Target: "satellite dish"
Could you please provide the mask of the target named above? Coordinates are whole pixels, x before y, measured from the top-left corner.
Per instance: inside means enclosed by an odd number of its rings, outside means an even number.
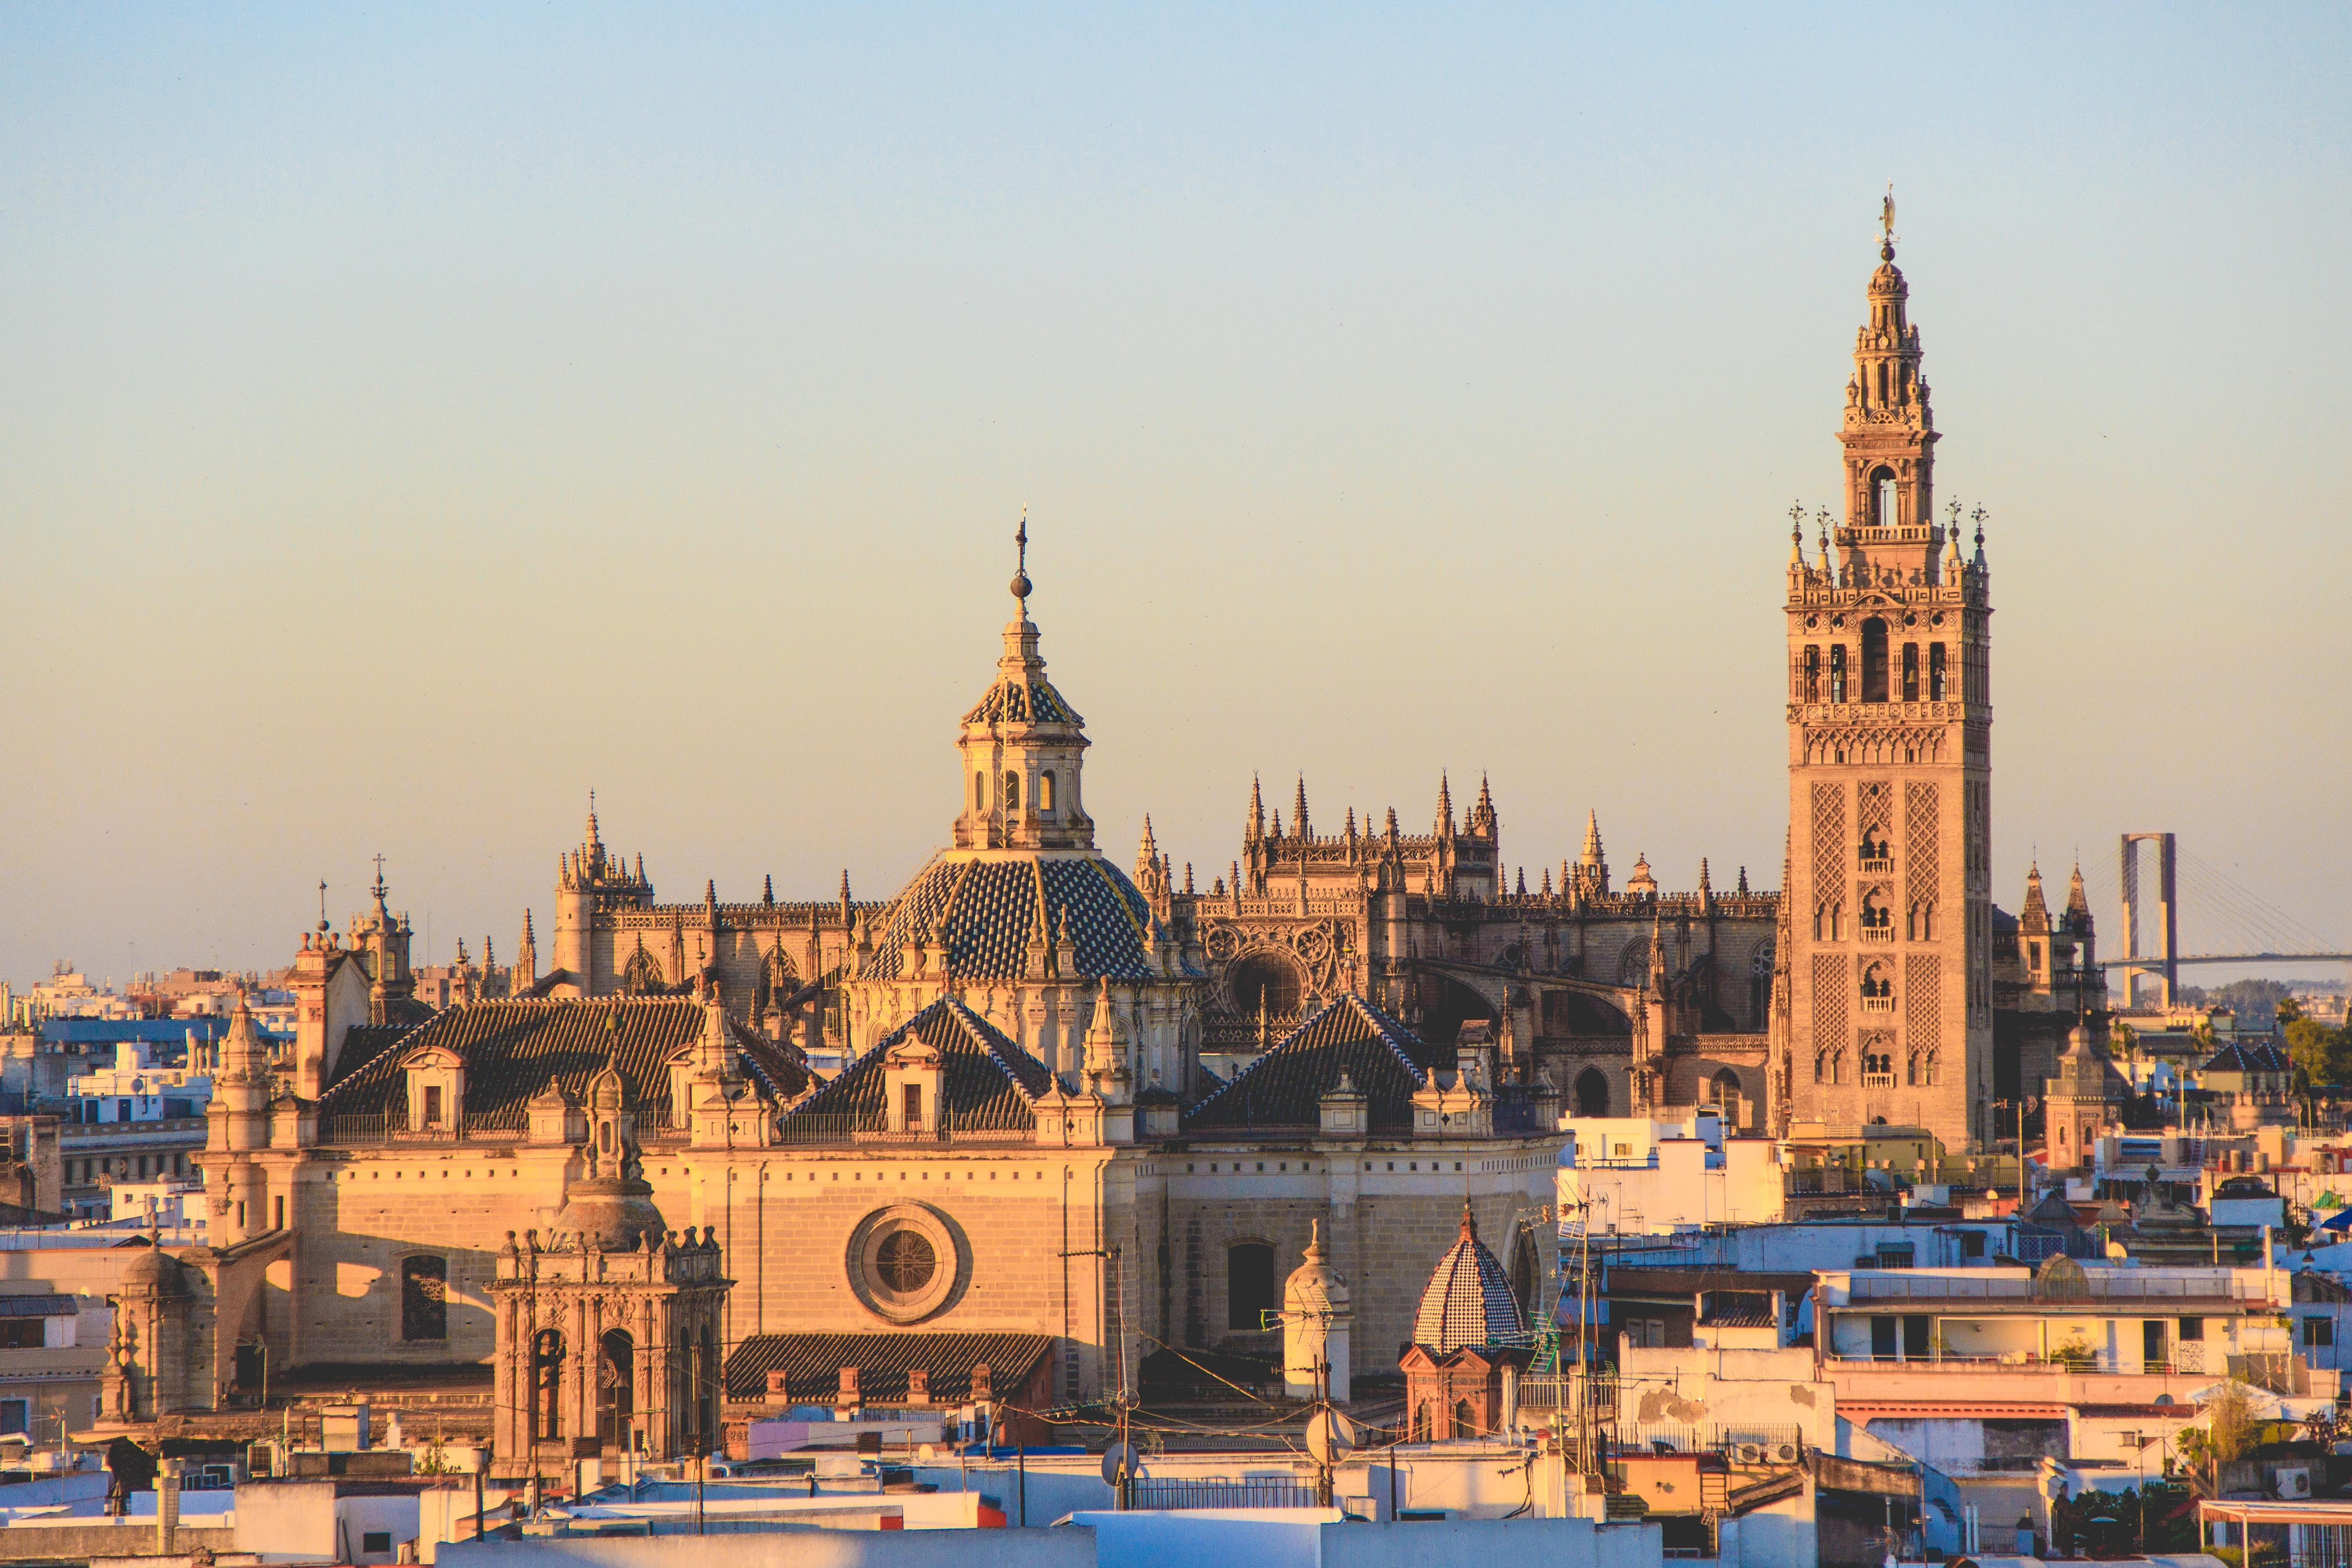
[[[1318,1464],[1328,1468],[1356,1447],[1357,1436],[1353,1424],[1339,1412],[1327,1407],[1318,1411],[1307,1422],[1305,1436],[1307,1449]]]
[[[1108,1485],[1118,1486],[1121,1470],[1131,1479],[1139,1473],[1139,1457],[1133,1444],[1113,1441],[1107,1446],[1102,1457],[1101,1472],[1104,1481]]]

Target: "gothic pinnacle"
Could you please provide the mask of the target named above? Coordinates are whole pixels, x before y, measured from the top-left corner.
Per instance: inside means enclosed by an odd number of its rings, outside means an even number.
[[[1453,811],[1450,799],[1450,780],[1447,774],[1442,771],[1440,791],[1437,805],[1437,816],[1436,830],[1441,837],[1451,837],[1454,826]]]
[[[1309,821],[1307,796],[1302,771],[1298,775],[1295,801],[1293,832],[1303,840],[1309,837]]]

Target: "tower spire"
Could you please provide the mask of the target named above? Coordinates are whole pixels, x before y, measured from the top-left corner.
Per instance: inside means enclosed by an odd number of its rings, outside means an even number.
[[[1302,771],[1297,777],[1295,802],[1293,833],[1304,842],[1309,836],[1309,822],[1307,803]]]
[[[1034,588],[1025,570],[1026,531],[1026,509],[1024,505],[1015,534],[1017,555],[1016,573],[1011,581],[1010,589],[1019,605],[1019,619],[1026,620],[1025,600]]]

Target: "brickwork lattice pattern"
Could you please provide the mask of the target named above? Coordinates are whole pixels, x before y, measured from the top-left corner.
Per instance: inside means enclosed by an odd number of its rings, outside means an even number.
[[[1847,992],[1853,981],[1843,954],[1818,953],[1813,954],[1811,1011],[1815,1051],[1839,1048],[1845,1043],[1847,1029]]]
[[[1846,858],[1845,793],[1843,784],[1816,782],[1812,786],[1811,840],[1812,893],[1816,904],[1841,899],[1845,880],[1843,872]]]
[[[1906,857],[1905,866],[1907,897],[1913,904],[1935,900],[1939,872],[1939,808],[1938,787],[1936,783],[1913,781],[1906,784]]]

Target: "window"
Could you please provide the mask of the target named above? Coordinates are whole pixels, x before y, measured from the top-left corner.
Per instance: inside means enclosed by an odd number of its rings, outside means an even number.
[[[976,773],[974,777],[973,795],[973,810],[978,811],[984,811],[986,807],[986,773]]]
[[[1938,701],[1947,700],[1946,645],[1939,642],[1929,646],[1928,700]]]
[[[1046,771],[1040,775],[1037,795],[1038,809],[1045,813],[1051,813],[1056,808],[1056,779],[1054,772]]]
[[[1453,1436],[1459,1437],[1471,1436],[1478,1429],[1473,1407],[1468,1400],[1465,1399],[1457,1402],[1454,1407]]]
[[[1984,1233],[1973,1230],[1962,1231],[1959,1235],[1961,1256],[1964,1260],[1983,1258],[1986,1254],[1986,1238]]]
[[[904,1127],[909,1131],[919,1131],[922,1125],[922,1088],[919,1084],[909,1083],[902,1085],[902,1104]]]
[[[38,1318],[0,1320],[0,1349],[41,1349],[45,1342],[45,1320]]]
[[[0,1434],[22,1434],[27,1432],[29,1411],[29,1401],[25,1399],[0,1399]]]
[[[287,1199],[281,1195],[274,1198],[275,1228],[280,1230],[287,1228]]]
[[[402,1339],[410,1342],[446,1340],[446,1260],[441,1257],[422,1255],[406,1258],[402,1263]]]
[[[1803,658],[1803,672],[1802,700],[1812,704],[1821,700],[1821,685],[1822,665],[1820,647],[1815,644],[1805,647]]]
[[[534,1442],[553,1440],[561,1436],[562,1383],[565,1344],[560,1331],[541,1330],[534,1339],[531,1373],[530,1407],[530,1434]]]
[[[1847,653],[1845,645],[1833,645],[1831,649],[1830,670],[1830,690],[1829,700],[1832,703],[1842,703],[1847,700],[1846,689]]]
[[[1871,1353],[1874,1359],[1895,1359],[1899,1329],[1898,1319],[1887,1316],[1874,1316],[1869,1319],[1871,1336]]]
[[[1258,1331],[1262,1327],[1262,1314],[1278,1308],[1275,1270],[1275,1249],[1268,1244],[1244,1241],[1228,1248],[1228,1329],[1240,1331]]]
[[[1020,774],[1009,772],[1003,775],[1002,796],[1004,810],[1008,816],[1016,815],[1020,812],[1021,793]]]
[[[362,1539],[362,1555],[376,1555],[388,1554],[393,1551],[391,1531],[363,1531]]]
[[[925,1235],[908,1227],[889,1232],[882,1240],[876,1254],[876,1269],[883,1284],[894,1292],[905,1296],[916,1295],[930,1283],[937,1269],[937,1253]]]
[[[2303,1344],[2307,1348],[2332,1347],[2334,1341],[2334,1321],[2326,1317],[2307,1317],[2303,1321]]]
[[[443,1126],[443,1087],[439,1085],[426,1085],[424,1090],[423,1125],[428,1128]]]
[[[1866,702],[1885,702],[1888,699],[1888,633],[1885,620],[1873,616],[1864,622],[1862,629],[1862,701]]]
[[[2179,1339],[2185,1342],[2200,1342],[2204,1338],[2204,1320],[2200,1317],[2183,1317],[2179,1320]]]
[[[1902,700],[1906,702],[1916,702],[1919,697],[1919,669],[1918,645],[1907,642],[1903,647],[1902,659]]]

